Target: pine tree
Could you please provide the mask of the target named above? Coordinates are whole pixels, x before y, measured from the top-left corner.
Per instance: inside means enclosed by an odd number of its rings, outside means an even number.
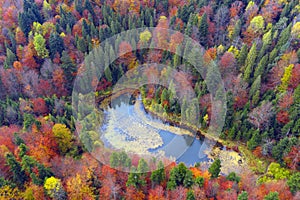
[[[290,147],[290,143],[288,138],[286,136],[285,138],[280,140],[277,144],[277,145],[272,148],[272,155],[278,162],[282,163],[283,159],[283,156],[286,151],[287,153],[287,151]]]
[[[231,127],[228,133],[228,139],[233,140],[235,139],[235,135],[236,129],[234,125],[232,128]]]
[[[193,190],[189,190],[187,193],[187,195],[186,200],[196,200]]]
[[[230,90],[227,94],[227,109],[225,122],[225,126],[224,128],[230,129],[229,134],[228,133],[229,138],[233,139],[235,138],[235,126],[233,126],[234,114],[234,97],[231,91]],[[233,128],[234,130],[232,130]]]
[[[62,62],[61,66],[64,71],[66,77],[68,81],[72,81],[74,77],[74,74],[76,71],[77,70],[76,67],[71,59],[69,55],[66,51],[63,51],[62,53],[61,62]]]
[[[185,35],[190,36],[191,36],[192,32],[192,29],[193,25],[189,22],[188,22],[186,27],[185,30]]]
[[[151,16],[150,20],[149,27],[154,27],[153,17]]]
[[[170,190],[172,190],[176,188],[176,186],[183,185],[184,183],[185,177],[188,170],[184,163],[179,163],[178,165],[171,170],[169,180],[167,184],[167,188]],[[186,185],[188,182],[189,181],[186,181]],[[188,179],[190,178],[188,175]]]
[[[6,48],[6,57],[4,65],[5,68],[9,68],[12,67],[14,61],[18,60],[17,59],[14,53],[8,48]]]
[[[26,35],[24,36],[27,36],[31,29],[31,19],[30,21],[29,17],[27,13],[19,13],[18,18],[18,22],[19,26],[24,34]]]
[[[248,193],[245,191],[244,191],[238,195],[238,200],[248,200]]]
[[[270,192],[269,194],[264,197],[264,200],[280,200],[279,197],[279,196],[278,192]]]
[[[17,183],[19,186],[23,186],[27,179],[27,177],[24,170],[22,169],[21,165],[16,159],[11,152],[6,155],[6,160],[7,164],[10,168],[10,169],[13,174],[13,182]]]
[[[248,51],[247,46],[245,43],[242,47],[238,57],[238,63],[240,67],[241,68],[245,63],[245,61],[247,57]]]
[[[94,39],[98,34],[98,30],[93,22],[91,22],[90,28],[91,32],[91,35]]]
[[[176,53],[173,57],[173,67],[177,67],[181,65],[181,54],[182,56],[181,51],[182,48],[179,44],[176,49]]]
[[[72,30],[72,28],[76,22],[77,21],[75,17],[71,12],[67,12],[63,9],[62,8],[61,6],[60,9],[61,7],[60,12],[61,14],[60,23],[56,23],[57,28],[56,29],[57,32],[60,33],[60,27],[63,27],[61,28],[66,29],[68,25]]]
[[[194,180],[192,171],[188,170],[187,170],[185,174],[185,175],[183,183],[184,187],[188,188],[192,187],[193,183],[194,185]]]
[[[22,169],[29,174],[32,173],[33,168],[37,165],[37,161],[31,156],[25,155],[22,157],[21,165],[22,163]]]
[[[199,41],[202,46],[207,47],[207,43],[208,27],[207,15],[208,14],[204,13],[201,18],[199,24]]]
[[[196,177],[195,182],[196,185],[200,187],[203,187],[204,183],[204,178],[200,176],[198,177]]]
[[[212,178],[216,178],[218,177],[221,170],[221,163],[220,159],[217,158],[212,164],[209,168],[208,170],[211,175]]]
[[[272,29],[270,30],[266,33],[264,34],[263,39],[263,45],[261,49],[260,50],[258,57],[258,59],[262,58],[266,53],[266,52],[269,48],[269,47],[272,43]]]
[[[242,24],[240,18],[236,23],[234,27],[234,28],[231,39],[232,39],[232,40],[240,35],[241,29]]]
[[[90,27],[87,23],[85,19],[82,21],[82,34],[83,38],[86,38],[89,34],[90,36],[90,30],[91,32]]]
[[[149,167],[146,161],[142,158],[141,160],[140,158],[138,165],[137,172],[141,174],[145,174],[149,171]]]
[[[176,18],[176,16],[173,16],[170,21],[169,26],[172,27],[174,26]]]
[[[293,97],[294,101],[290,109],[289,108],[290,119],[298,120],[296,122],[299,122],[300,105],[300,84],[294,91]],[[299,132],[299,129],[297,130],[297,123],[295,123],[295,125],[294,129],[296,130],[295,132]]]
[[[164,181],[166,176],[163,163],[161,162],[163,161],[159,161],[157,168],[157,170],[152,171],[151,177],[150,178],[152,182],[152,185],[157,185],[161,184],[162,181]]]
[[[179,16],[185,24],[186,23],[187,23],[191,12],[191,8],[194,9],[191,7],[187,6],[189,5],[184,5],[182,9],[181,16]]]
[[[105,71],[104,72],[105,78],[108,80],[106,81],[112,82],[113,80],[111,71],[110,67],[106,67]]]
[[[210,63],[210,65],[207,70],[206,79],[205,81],[208,89],[212,95],[216,98],[222,99],[222,98],[224,94],[221,92],[222,93],[218,93],[218,90],[221,89],[220,84],[221,81],[219,80],[222,80],[221,74],[220,74],[218,66],[214,63]]]
[[[94,147],[94,142],[91,137],[89,133],[87,132],[89,131],[81,131],[80,135],[79,136],[81,141],[84,145],[84,147],[87,151],[92,152]]]
[[[54,58],[57,52],[61,55],[64,49],[64,42],[62,38],[55,32],[53,33],[51,33],[49,40],[49,45],[50,55],[52,59]]]
[[[181,109],[181,118],[183,122],[187,122],[186,112],[188,108],[188,104],[187,103],[186,97],[185,96],[182,102]]]
[[[261,140],[261,136],[259,134],[259,130],[258,130],[254,131],[254,132],[251,138],[247,143],[248,148],[251,150],[255,149],[255,147],[256,147],[260,144]]]
[[[23,13],[19,13],[18,18],[19,25],[24,34],[27,36],[31,29],[33,22],[38,22],[42,24],[44,20],[38,7],[34,1],[30,0],[24,0],[23,7]]]
[[[119,165],[119,157],[117,152],[113,152],[110,156],[110,167],[115,168],[117,168]]]
[[[246,60],[245,65],[244,69],[245,68],[243,76],[243,80],[247,82],[248,84],[250,81],[250,80],[253,69],[257,55],[256,48],[256,43],[254,43],[251,48],[248,54]]]
[[[145,181],[142,177],[141,179],[141,174],[137,172],[138,171],[134,168],[132,168],[132,169],[128,176],[128,181],[127,179],[126,185],[127,187],[132,186],[136,187],[134,188],[139,188],[144,185],[145,185],[146,182]]]
[[[35,119],[33,115],[28,113],[24,113],[23,118],[23,127],[26,131],[35,121]]]
[[[168,99],[168,90],[165,88],[164,88],[161,95],[161,103],[163,104],[165,100],[166,102]]]
[[[128,156],[124,151],[123,151],[119,153],[119,166],[127,168],[130,168],[131,166],[131,160]]]
[[[292,193],[295,194],[299,191],[300,191],[300,172],[296,172],[292,174],[289,178],[287,182],[288,186],[289,186]]]
[[[92,51],[93,50],[93,46],[91,38],[90,34],[89,36],[88,34],[86,38],[87,50],[88,48],[87,53],[88,53]]]
[[[259,76],[263,76],[265,71],[265,69],[268,59],[268,55],[264,55],[266,56],[263,56],[261,60],[259,61],[258,65],[255,69],[254,74],[254,80]]]
[[[10,48],[15,54],[16,50],[16,42],[15,35],[10,31],[8,35],[9,39],[11,44],[8,45],[5,41],[5,44],[6,48]]]
[[[233,172],[229,173],[229,174],[226,178],[227,180],[234,181],[237,183],[241,182],[240,181],[240,177],[236,175],[238,174],[234,173],[236,172]]]
[[[249,92],[251,99],[252,97],[252,101],[253,105],[257,105],[257,104],[259,100],[260,93],[261,83],[261,76],[259,75],[253,83],[250,90],[250,94]]]
[[[278,51],[278,50],[276,47],[270,52],[269,59],[268,63],[272,63],[270,64],[274,63],[275,59],[277,59]]]
[[[290,8],[289,10],[289,4],[285,4],[285,5],[280,15],[280,18],[282,18],[286,16],[289,12]]]
[[[93,8],[89,0],[85,0],[84,8],[88,10],[92,16],[95,16],[95,13]]]
[[[277,46],[275,47],[280,48],[287,43],[290,38],[291,34],[291,32],[292,24],[291,24],[287,27],[281,32],[279,40],[278,39]]]
[[[84,11],[82,4],[82,0],[75,0],[75,8],[77,12],[79,12],[80,15],[82,15],[83,9]]]
[[[23,143],[22,142],[19,146],[19,154],[18,154],[21,159],[24,155],[26,155],[27,151],[28,151],[28,147]]]
[[[50,169],[39,163],[37,163],[38,175],[38,180],[37,178],[35,184],[40,185],[42,185],[44,183],[45,179],[49,178],[49,177],[53,176],[53,172]]]
[[[15,137],[14,143],[19,146],[22,144],[24,144],[24,140],[23,139],[19,137],[18,133],[14,133],[14,139]]]
[[[78,49],[79,50],[83,53],[86,53],[88,51],[88,47],[86,42],[84,38],[82,37],[78,37],[76,44],[76,45]]]

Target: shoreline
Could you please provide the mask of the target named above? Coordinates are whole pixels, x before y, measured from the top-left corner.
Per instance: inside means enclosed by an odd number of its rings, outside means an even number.
[[[175,128],[179,128],[188,131],[185,133],[179,133],[175,130],[176,134],[183,135],[189,135],[193,137],[195,136],[197,139],[204,140],[205,137],[209,140],[216,142],[215,146],[221,148],[225,147],[225,148],[233,150],[238,153],[240,153],[239,149],[237,152],[234,148],[233,148],[229,146],[227,142],[221,139],[214,136],[210,135],[199,129],[197,129],[186,124],[182,124],[178,122],[173,121],[170,119],[166,119],[162,116],[155,112],[150,110],[143,102],[141,99],[141,103],[146,113],[158,118],[160,120],[164,123],[168,123],[171,126]],[[97,99],[98,104],[99,103],[100,107],[110,105],[108,106],[112,106],[110,101],[124,94],[128,93],[132,93],[135,97],[137,102],[137,98],[136,89],[127,89],[125,90],[119,91],[116,93],[111,93],[104,95],[98,96]],[[192,134],[195,133],[197,134]]]
[[[145,106],[145,105],[141,99],[142,105],[146,113],[148,113],[152,116],[154,116],[161,120],[164,123],[168,123],[169,126],[180,128],[189,132],[189,134],[180,133],[180,135],[191,135],[191,131],[196,133],[195,138],[202,140],[205,138],[216,143],[213,149],[221,149],[226,148],[226,150],[230,150],[236,153],[243,158],[243,166],[248,166],[247,168],[253,171],[257,174],[263,174],[263,173],[268,165],[268,160],[263,159],[254,157],[251,151],[247,149],[246,145],[242,143],[234,141],[229,141],[210,135],[199,129],[195,129],[195,128],[185,124],[181,124],[173,121],[162,116],[149,109],[149,106]],[[132,89],[128,89],[124,91],[119,91],[115,94],[110,93],[98,96],[97,98],[100,108],[104,106],[110,106],[111,100],[117,98],[121,95],[127,93],[131,93],[135,98],[135,102],[137,99],[137,91]],[[211,156],[215,157],[219,155],[212,155],[216,153],[212,151]]]
[[[220,148],[226,147],[227,146],[223,144],[224,142],[224,141],[218,138],[216,138],[203,132],[202,130],[194,128],[189,125],[185,124],[182,124],[178,122],[173,121],[170,119],[166,119],[157,113],[153,111],[152,111],[146,106],[142,103],[146,113],[156,117],[160,119],[163,123],[167,123],[171,126],[180,128],[181,129],[185,130],[192,133],[196,133],[195,135],[197,139],[204,140],[202,139],[206,138],[212,141],[216,142],[216,146]],[[180,133],[182,134],[180,135],[192,135],[190,134]]]
[[[138,106],[142,106],[146,114],[151,114],[149,115],[155,118],[156,118],[162,122],[162,124],[155,121],[149,122],[155,127],[159,127],[159,129],[167,131],[171,131],[170,130],[175,134],[180,135],[188,135],[192,137],[194,137],[197,135],[193,133],[194,131],[190,129],[184,128],[177,125],[176,125],[170,121],[165,120],[160,117],[154,113],[152,113],[147,110],[142,102],[143,101],[138,100],[135,102],[134,109],[135,113],[139,116],[138,117],[146,120],[145,117]],[[169,127],[164,127],[164,126],[168,126]],[[138,102],[139,101],[141,102]]]
[[[168,119],[166,121],[165,117],[161,116],[153,111],[152,111],[142,102],[145,112],[157,117],[163,121],[163,122],[168,123],[172,126],[176,125],[177,126],[183,129],[186,129],[191,130],[196,132],[196,138],[201,139],[207,138],[208,140],[216,142],[216,143],[211,152],[209,152],[205,153],[213,159],[220,156],[222,151],[222,147],[226,149],[226,151],[230,150],[240,156],[242,162],[238,164],[237,168],[238,167],[246,168],[252,171],[256,174],[261,175],[265,174],[265,172],[270,164],[268,160],[266,160],[263,158],[258,158],[253,155],[252,151],[251,151],[247,148],[246,144],[241,143],[238,141],[232,141],[224,140],[208,134],[201,130],[195,130],[195,128],[185,124],[183,125],[177,122],[173,122],[172,120]],[[204,161],[203,165],[207,164]],[[231,162],[227,164],[231,164]]]
[[[189,126],[185,124],[186,125],[181,125],[177,122],[173,122],[170,119],[166,120],[161,116],[153,111],[152,111],[146,106],[143,104],[146,112],[157,117],[162,120],[163,120],[171,125],[178,125],[178,127],[185,129],[191,129],[197,133],[196,137],[200,139],[205,138],[209,139],[208,140],[216,142],[215,146],[212,148],[215,150],[219,148],[221,149],[225,147],[227,151],[228,150],[231,150],[235,152],[241,156],[246,163],[248,169],[250,169],[256,173],[259,174],[264,174],[269,164],[270,164],[269,161],[264,158],[258,158],[253,155],[252,151],[250,151],[247,147],[247,145],[238,141],[234,141],[224,140],[208,134],[201,130],[195,130],[195,128]],[[210,155],[214,157],[216,155]]]

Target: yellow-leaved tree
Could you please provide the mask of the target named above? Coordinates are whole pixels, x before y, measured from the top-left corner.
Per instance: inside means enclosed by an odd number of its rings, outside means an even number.
[[[70,177],[67,181],[67,185],[66,189],[68,193],[68,198],[72,200],[91,199],[95,199],[95,195],[93,193],[94,188],[89,185],[89,182],[88,177],[82,176],[79,174],[74,175],[76,176]]]
[[[292,74],[292,69],[293,71],[294,64],[291,64],[285,68],[283,76],[281,79],[281,85],[279,87],[279,91],[284,92],[285,92],[287,88]]]
[[[296,39],[300,39],[300,22],[297,22],[297,24],[296,22],[292,28],[291,33],[292,37]]]
[[[2,200],[9,199],[19,199],[21,198],[20,194],[20,190],[19,192],[18,188],[13,188],[10,186],[7,185],[0,187],[0,199],[4,199]]]
[[[152,35],[150,31],[146,29],[146,30],[141,33],[140,34],[140,40],[142,43],[146,43],[151,39]]]
[[[262,32],[264,29],[265,24],[264,19],[263,17],[259,15],[260,16],[256,16],[251,20],[249,28],[255,32],[256,33],[262,33]]]
[[[61,183],[60,179],[58,179],[52,176],[52,177],[46,179],[45,184],[44,182],[44,187],[47,193],[51,198],[58,199],[66,199],[66,192],[65,192]]]
[[[36,50],[38,56],[42,58],[47,58],[49,55],[49,53],[46,47],[46,41],[44,37],[40,34],[39,33],[35,33],[33,42],[35,50]]]
[[[72,138],[73,140],[72,135],[70,129],[63,124],[55,124],[52,129],[54,135],[60,151],[62,154],[66,154],[70,149],[71,148],[73,143]]]

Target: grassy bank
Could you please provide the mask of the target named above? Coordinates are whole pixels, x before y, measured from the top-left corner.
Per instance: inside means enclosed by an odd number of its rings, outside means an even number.
[[[246,144],[236,141],[234,141],[223,139],[214,135],[212,135],[206,132],[206,130],[198,128],[189,124],[183,124],[182,125],[180,121],[173,119],[180,119],[180,117],[170,117],[170,115],[162,115],[161,113],[155,112],[155,111],[149,104],[148,106],[144,100],[143,104],[147,112],[160,118],[172,125],[173,124],[185,129],[186,128],[191,129],[196,132],[197,132],[197,137],[199,138],[204,137],[210,140],[216,141],[219,145],[224,146],[227,148],[237,150],[242,156],[245,160],[247,167],[257,174],[264,174],[266,171],[271,161],[265,158],[259,158],[254,155],[247,147]]]
[[[194,135],[195,132],[198,138],[206,138],[213,141],[216,141],[219,148],[224,147],[235,150],[240,153],[243,158],[243,162],[246,162],[245,166],[253,171],[259,175],[266,173],[267,168],[271,161],[264,158],[258,158],[247,148],[246,144],[236,141],[225,140],[218,137],[214,135],[208,134],[205,129],[200,129],[190,124],[185,124],[180,122],[180,116],[174,116],[155,112],[155,110],[143,100],[142,103],[145,109],[145,111],[167,123],[171,125],[167,128],[163,125],[155,122],[151,122],[153,126],[157,126],[163,130],[170,129],[170,127],[175,134],[181,134]],[[129,91],[111,94],[110,92],[97,96],[98,103],[101,103],[105,107],[110,104],[110,101],[125,93],[130,92],[130,93],[134,92],[133,90]],[[136,108],[135,110],[140,118],[144,115],[139,114],[140,110]]]

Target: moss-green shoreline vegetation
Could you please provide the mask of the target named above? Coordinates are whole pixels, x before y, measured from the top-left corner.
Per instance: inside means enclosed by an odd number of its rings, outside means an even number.
[[[191,127],[186,124],[183,125],[178,122],[172,121],[164,116],[163,117],[146,107],[143,99],[141,100],[138,99],[139,93],[133,90],[127,90],[111,94],[107,94],[102,97],[98,96],[102,101],[100,105],[101,109],[107,108],[111,102],[112,102],[120,96],[124,94],[133,94],[135,97],[133,101],[135,117],[142,121],[147,122],[147,124],[158,129],[172,132],[172,133],[180,135],[188,135],[194,137],[198,139],[204,139],[205,135],[202,130],[195,130],[195,128]],[[231,149],[226,147],[230,151],[223,151],[224,146],[221,139],[217,140],[215,145],[211,152],[205,151],[204,152],[208,157],[212,161],[206,161],[201,163],[203,169],[207,169],[215,158],[220,158],[223,164],[221,168],[221,173],[228,174],[233,171],[237,172],[242,170],[242,168],[248,167],[246,160],[242,154]],[[150,136],[155,138],[148,138],[150,143],[146,145],[137,141],[124,142],[125,140],[124,138],[120,137],[120,133],[114,133],[113,128],[115,124],[119,129],[122,123],[123,124],[122,120],[115,120],[110,118],[108,127],[111,127],[107,131],[107,139],[112,141],[113,145],[110,147],[117,149],[126,149],[126,152],[139,152],[139,154],[143,154],[148,157],[151,157],[151,154],[146,150],[150,148],[156,148],[162,145],[160,142],[156,142],[153,147],[152,140],[160,140],[152,135],[151,133]],[[130,122],[132,131],[127,129],[129,128],[123,127],[123,130],[128,133],[139,132],[142,130],[137,127],[139,127],[135,122],[131,120]],[[147,119],[143,110],[143,109],[152,116],[159,119],[161,122],[156,121]],[[164,156],[163,152],[160,152],[160,156],[156,154],[156,157],[162,157]],[[216,138],[210,137],[209,140],[213,140]],[[130,135],[136,138],[135,135]],[[128,126],[129,122],[125,125]],[[170,160],[174,160],[171,157]]]
[[[223,157],[220,159],[224,161],[223,165],[227,167],[221,171],[224,173],[231,173],[227,170],[233,169],[234,165],[236,168],[236,172],[239,171],[238,167],[240,166],[250,169],[260,177],[268,176],[268,169],[271,164],[274,164],[274,160],[269,158],[263,157],[259,158],[253,154],[253,152],[249,150],[246,143],[243,143],[239,141],[234,141],[227,139],[223,139],[210,134],[206,132],[206,129],[198,128],[191,124],[184,123],[180,120],[180,116],[175,116],[171,113],[162,113],[158,112],[154,109],[156,103],[152,101],[150,105],[146,98],[143,98],[142,102],[146,111],[152,115],[157,117],[164,121],[172,126],[176,126],[181,128],[181,130],[187,130],[180,133],[181,134],[189,134],[192,132],[196,133],[196,138],[201,138],[205,137],[209,139],[217,142],[215,147],[212,152],[206,152],[213,160],[219,157]],[[238,154],[233,152],[231,156],[230,154],[225,154],[219,149],[223,147],[236,151]],[[290,169],[286,169],[287,171],[291,171]],[[261,179],[256,179],[259,181]],[[203,163],[204,165],[207,163]]]
[[[222,168],[222,173],[227,174],[231,172],[229,171],[236,168],[236,172],[241,170],[241,168],[247,168],[251,170],[255,173],[260,176],[264,176],[267,172],[269,166],[274,160],[270,158],[264,157],[259,157],[255,156],[251,150],[247,147],[247,144],[240,141],[235,141],[218,137],[207,133],[205,128],[199,128],[192,124],[182,122],[180,115],[174,115],[173,113],[159,112],[157,110],[153,109],[155,106],[159,107],[159,105],[153,101],[149,101],[147,98],[143,97],[143,89],[141,92],[137,90],[129,89],[126,89],[113,93],[109,90],[101,94],[97,93],[96,96],[98,102],[101,102],[100,107],[104,108],[108,106],[112,100],[117,98],[121,95],[128,93],[133,95],[134,99],[137,99],[140,94],[142,97],[142,104],[146,112],[150,114],[155,117],[159,118],[164,124],[155,122],[155,121],[148,122],[154,126],[163,130],[168,130],[176,134],[182,135],[187,134],[185,135],[195,136],[199,139],[208,138],[208,139],[216,142],[216,144],[212,151],[213,152],[205,152],[208,156],[210,158],[213,160],[220,157],[223,162],[223,166],[227,166]],[[138,117],[145,118],[144,114],[140,111],[139,104],[135,104],[135,112],[137,113]],[[220,149],[222,149],[222,147],[233,151],[225,153]],[[202,165],[207,168],[212,162],[207,163],[203,162]]]
[[[153,116],[157,117],[168,125],[164,125],[160,123],[150,122],[163,129],[169,130],[177,134],[185,134],[195,136],[200,139],[205,137],[209,139],[217,142],[212,152],[206,152],[206,154],[213,159],[220,156],[220,150],[224,147],[232,150],[238,152],[228,156],[232,159],[227,159],[228,155],[222,155],[224,161],[228,161],[224,165],[232,166],[232,162],[234,162],[233,166],[242,166],[250,169],[256,173],[261,175],[266,173],[267,169],[269,165],[272,161],[272,159],[268,159],[263,157],[259,158],[254,155],[247,147],[247,144],[237,141],[222,139],[213,135],[208,134],[204,129],[198,128],[191,124],[184,123],[180,120],[180,116],[175,116],[171,113],[169,114],[157,112],[153,109],[154,105],[149,104],[146,98],[142,98],[142,103],[146,112],[151,114]],[[116,93],[108,98],[106,101],[110,99],[116,98],[121,95],[127,92],[135,92],[136,99],[138,95],[137,90],[126,90],[119,93]],[[140,113],[140,108],[135,108],[136,113]],[[145,117],[142,113],[138,117]],[[134,105],[139,106],[138,103]],[[168,128],[164,127],[168,126]],[[243,163],[243,165],[240,164]]]
[[[192,125],[188,124],[184,124],[180,121],[180,117],[176,116],[175,118],[172,114],[162,114],[158,112],[156,112],[153,108],[154,106],[149,105],[146,99],[143,99],[143,104],[145,108],[145,110],[155,116],[160,118],[171,125],[175,125],[184,129],[188,129],[194,132],[196,132],[198,138],[202,138],[205,137],[211,140],[213,140],[217,142],[217,146],[215,146],[219,149],[221,147],[225,146],[225,148],[233,149],[235,151],[241,154],[243,156],[241,156],[247,164],[243,166],[246,166],[258,174],[261,174],[266,172],[267,168],[271,161],[265,158],[258,158],[254,156],[252,152],[248,149],[246,144],[238,141],[234,141],[223,139],[220,138],[213,135],[208,134],[205,130],[205,129],[198,128]],[[213,158],[215,158],[217,154],[213,153],[214,154]],[[229,164],[230,164],[230,159],[229,162],[224,165]],[[240,159],[236,160],[239,161]],[[218,149],[217,152],[219,152]]]

